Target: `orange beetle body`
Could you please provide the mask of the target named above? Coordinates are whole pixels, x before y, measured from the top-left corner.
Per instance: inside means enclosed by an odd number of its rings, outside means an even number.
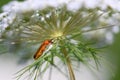
[[[52,40],[45,40],[41,45],[35,54],[34,57],[35,60],[39,58],[43,53],[48,45],[52,43]]]

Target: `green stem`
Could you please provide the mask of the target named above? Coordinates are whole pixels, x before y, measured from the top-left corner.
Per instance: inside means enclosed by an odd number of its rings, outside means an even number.
[[[69,71],[70,79],[71,80],[75,80],[74,72],[73,71],[72,67],[71,62],[67,54],[67,53],[66,49],[63,49],[63,53],[66,59],[66,63]]]

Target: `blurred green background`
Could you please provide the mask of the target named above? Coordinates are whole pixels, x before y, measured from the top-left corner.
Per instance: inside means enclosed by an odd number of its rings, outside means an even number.
[[[0,12],[2,12],[1,7],[5,4],[6,4],[10,1],[12,0],[0,0]]]
[[[111,59],[110,59],[113,64],[115,64],[116,67],[117,65],[117,71],[116,69],[117,73],[116,71],[115,76],[113,79],[110,80],[120,80],[120,31],[119,33],[115,35],[114,41],[112,45],[107,49],[110,53],[110,55],[108,54],[109,55],[108,58],[110,56]]]
[[[114,42],[112,43],[112,45],[110,45],[108,48],[107,47],[105,51],[109,52],[107,53],[107,57],[110,61],[108,61],[113,63],[113,66],[116,66],[116,72],[113,78],[113,77],[110,80],[120,80],[120,32],[115,35],[114,35],[115,37],[114,37]],[[6,4],[12,0],[0,0],[0,14],[2,12],[2,9],[1,8],[4,4]],[[24,1],[24,0],[18,0],[18,1]],[[109,54],[108,53],[109,53]]]
[[[6,4],[11,1],[13,0],[0,0],[0,12],[2,12],[2,11],[1,7],[5,4]],[[19,1],[25,1],[23,0],[16,0]]]

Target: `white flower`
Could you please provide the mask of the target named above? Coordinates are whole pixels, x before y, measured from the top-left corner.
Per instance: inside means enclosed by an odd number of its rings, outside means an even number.
[[[102,9],[100,10],[104,10],[103,12],[104,13],[102,17],[99,18],[101,24],[106,24],[110,25],[119,26],[120,16],[119,18],[120,14],[117,13],[113,14],[110,18],[109,14],[109,10],[108,13],[105,13],[104,11],[106,11],[108,7],[111,7],[115,12],[120,11],[120,1],[118,0],[56,0],[58,1],[54,0],[45,0],[41,1],[37,0],[25,0],[27,1],[20,2],[16,1],[12,1],[4,6],[2,7],[3,11],[2,15],[1,13],[0,16],[0,28],[1,32],[5,30],[5,28],[11,24],[14,20],[16,18],[16,14],[18,17],[20,13],[24,13],[28,12],[33,11],[41,10],[49,6],[56,7],[58,7],[65,4],[66,5],[67,5],[68,10],[75,11],[79,9],[79,8],[83,8],[83,7],[87,9],[95,9],[96,7]],[[119,31],[119,27],[118,28],[118,30],[114,33],[117,33]],[[98,25],[98,27],[103,27],[100,25]],[[45,15],[48,17],[49,17],[49,15]],[[84,11],[83,14],[86,14]],[[114,27],[113,30],[110,31],[114,31]],[[41,19],[43,19],[42,17]]]

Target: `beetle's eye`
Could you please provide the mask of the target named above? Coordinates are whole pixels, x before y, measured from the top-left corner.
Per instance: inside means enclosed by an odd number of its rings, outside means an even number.
[[[54,43],[56,41],[53,39],[51,39],[51,43]]]

